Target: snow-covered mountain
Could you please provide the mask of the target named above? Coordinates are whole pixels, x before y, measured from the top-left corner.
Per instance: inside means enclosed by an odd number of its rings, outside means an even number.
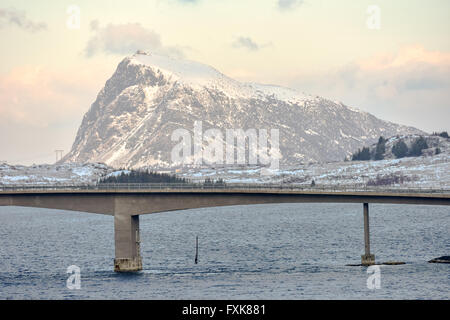
[[[394,135],[421,134],[420,130],[383,121],[368,113],[348,107],[343,104],[278,86],[239,82],[230,78],[211,67],[200,63],[139,52],[122,60],[113,75],[107,82],[84,117],[71,151],[63,158],[62,162],[103,162],[114,167],[172,167],[171,150],[178,142],[171,142],[171,135],[174,130],[183,128],[193,132],[194,121],[202,121],[203,132],[210,128],[219,128],[224,134],[226,129],[278,129],[280,137],[281,165],[292,165],[313,161],[332,161],[341,160],[359,147],[375,142],[379,136],[389,137]]]

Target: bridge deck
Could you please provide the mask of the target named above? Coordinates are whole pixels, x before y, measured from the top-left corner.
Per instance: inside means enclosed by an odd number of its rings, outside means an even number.
[[[435,190],[431,191],[417,190],[398,190],[394,189],[390,190],[356,190],[352,191],[335,189],[337,190],[292,189],[288,188],[276,189],[263,188],[263,189],[226,188],[222,189],[216,188],[172,188],[150,189],[116,188],[104,189],[84,189],[80,188],[72,189],[53,189],[25,188],[27,189],[4,190],[0,190],[0,195],[53,194],[144,194],[179,193],[196,194],[200,193],[207,194],[213,193],[218,194],[267,194],[306,195],[318,195],[361,196],[405,197],[443,198],[450,198],[450,192],[446,193],[442,191]]]
[[[445,190],[431,189],[407,189],[353,188],[310,188],[280,185],[226,185],[212,186],[147,184],[119,184],[114,185],[88,186],[25,186],[0,189],[0,206],[23,206],[80,211],[113,215],[118,212],[135,215],[168,211],[223,206],[278,203],[311,203],[315,202],[332,203],[382,203],[405,204],[450,205],[450,193]]]

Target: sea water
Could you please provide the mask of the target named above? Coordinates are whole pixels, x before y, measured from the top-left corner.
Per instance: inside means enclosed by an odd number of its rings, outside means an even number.
[[[140,272],[127,274],[113,272],[114,248],[114,221],[113,216],[56,210],[18,207],[0,207],[0,299],[450,299],[450,264],[428,264],[429,259],[450,254],[450,208],[445,206],[393,205],[370,204],[371,250],[377,262],[404,261],[404,265],[382,265],[376,272],[365,267],[345,266],[359,263],[364,250],[363,211],[362,204],[272,204],[266,205],[237,206],[199,209],[158,213],[140,216],[141,248],[144,269]],[[67,281],[72,274],[66,269],[74,265],[79,268],[80,289],[68,289]],[[379,282],[377,287],[369,278],[377,275]],[[198,264],[194,263],[198,235]]]

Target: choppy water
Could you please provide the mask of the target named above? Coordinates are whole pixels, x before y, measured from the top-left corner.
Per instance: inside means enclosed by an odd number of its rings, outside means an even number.
[[[118,274],[113,272],[114,245],[113,218],[109,216],[54,210],[0,206],[0,299],[450,299],[450,264],[427,264],[428,259],[450,254],[450,208],[435,206],[370,205],[371,246],[378,262],[394,260],[407,262],[401,266],[381,266],[381,289],[367,289],[367,268],[344,266],[350,263],[360,263],[360,255],[364,252],[362,204],[281,204],[198,209],[141,216],[141,236],[144,271],[134,274]],[[81,267],[81,290],[70,290],[66,288],[67,268],[70,264]],[[199,264],[194,265],[195,239],[199,235]]]

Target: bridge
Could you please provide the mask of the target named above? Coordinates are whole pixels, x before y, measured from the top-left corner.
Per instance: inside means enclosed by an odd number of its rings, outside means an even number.
[[[410,189],[369,187],[365,186],[319,186],[310,187],[290,185],[260,184],[253,185],[247,184],[206,185],[192,184],[103,184],[99,185],[71,186],[66,185],[54,186],[0,186],[0,206],[19,206],[78,211],[114,216],[115,248],[114,270],[118,272],[129,272],[142,270],[142,258],[140,252],[139,215],[168,211],[223,206],[282,203],[363,203],[365,253],[361,257],[361,265],[371,265],[375,263],[375,257],[370,251],[369,208],[369,203],[412,204],[421,205],[450,205],[450,190],[442,189]]]

